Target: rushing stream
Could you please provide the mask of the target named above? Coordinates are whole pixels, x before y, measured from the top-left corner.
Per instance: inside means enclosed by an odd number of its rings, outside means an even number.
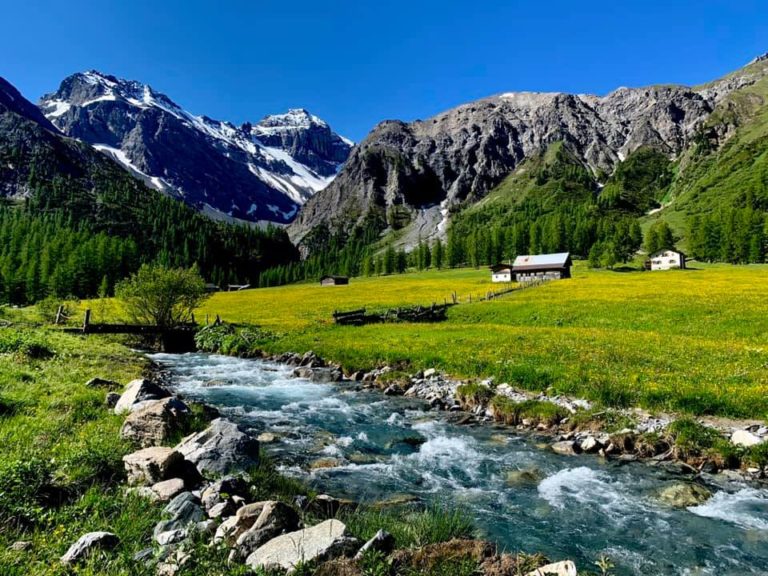
[[[447,423],[443,414],[426,411],[422,403],[354,389],[344,385],[319,384],[292,377],[292,368],[260,361],[201,354],[170,355],[158,353],[151,358],[173,371],[177,388],[185,397],[201,400],[218,407],[224,415],[258,432],[274,432],[281,440],[268,446],[288,473],[300,475],[319,490],[367,502],[414,494],[426,501],[456,506],[472,514],[483,537],[496,541],[503,550],[541,552],[554,560],[572,558],[583,569],[594,569],[593,561],[603,554],[610,556],[621,575],[705,575],[768,574],[768,492],[728,483],[702,506],[677,511],[656,501],[654,493],[681,478],[646,464],[618,464],[590,456],[564,457],[536,447],[533,440],[488,426],[463,427]],[[513,482],[516,470],[532,470],[537,477],[528,482]],[[335,466],[308,471],[310,462],[320,459]]]

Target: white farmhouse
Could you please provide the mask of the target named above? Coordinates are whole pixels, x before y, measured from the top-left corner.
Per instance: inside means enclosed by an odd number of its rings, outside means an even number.
[[[650,255],[649,259],[646,263],[646,267],[653,271],[661,270],[680,269],[685,269],[686,265],[686,257],[684,253],[671,249],[662,249]]]
[[[499,264],[491,267],[492,277],[492,282],[512,282],[512,266],[510,265]]]

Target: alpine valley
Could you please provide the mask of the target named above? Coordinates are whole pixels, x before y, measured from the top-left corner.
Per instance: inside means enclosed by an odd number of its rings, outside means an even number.
[[[465,104],[424,121],[383,121],[357,146],[332,131],[326,122],[300,108],[239,126],[190,113],[148,85],[93,71],[71,75],[35,106],[4,82],[4,121],[0,128],[0,189],[5,197],[80,217],[77,225],[123,237],[137,231],[139,245],[146,242],[144,212],[177,199],[213,220],[228,224],[287,225],[286,231],[245,232],[241,226],[219,229],[225,244],[244,233],[278,239],[283,247],[229,260],[241,264],[206,264],[208,249],[182,234],[183,250],[156,246],[120,266],[122,271],[133,269],[139,261],[160,258],[179,264],[198,262],[211,282],[267,285],[314,278],[330,273],[351,275],[398,272],[435,263],[448,266],[493,264],[523,253],[566,252],[605,267],[630,260],[640,249],[671,241],[704,261],[763,262],[766,254],[766,212],[768,205],[768,58],[763,55],[737,71],[702,86],[659,85],[642,88],[620,88],[605,96],[554,93],[508,93]],[[64,288],[48,286],[51,274],[7,256],[2,262],[4,293],[24,302]],[[115,217],[116,204],[100,201],[105,186],[93,176],[93,170],[134,190],[130,194],[154,199]],[[120,274],[97,266],[88,282],[64,282],[75,295],[92,295],[105,275],[109,287]],[[51,163],[36,160],[51,154]]]

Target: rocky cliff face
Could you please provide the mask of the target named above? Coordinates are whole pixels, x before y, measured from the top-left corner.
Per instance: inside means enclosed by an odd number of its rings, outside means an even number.
[[[46,119],[37,107],[22,96],[17,89],[4,79],[0,77],[0,198],[26,198],[31,195],[36,181],[44,181],[48,183],[56,177],[65,177],[73,180],[87,179],[87,174],[94,163],[93,156],[98,156],[90,147],[64,137],[54,125]],[[36,173],[31,167],[33,163],[38,167]],[[105,159],[97,158],[105,163],[110,164]]]
[[[460,203],[477,201],[517,167],[523,159],[545,150],[549,144],[561,141],[596,174],[610,174],[619,162],[642,146],[652,147],[674,158],[684,150],[721,100],[735,89],[755,82],[765,74],[767,61],[758,59],[745,69],[703,87],[661,86],[634,89],[620,88],[604,97],[558,93],[508,93],[463,105],[427,120],[410,123],[391,121],[380,123],[354,151],[336,180],[307,203],[289,229],[292,238],[299,242],[317,224],[327,224],[334,228],[349,228],[373,209],[388,210],[392,207],[411,212],[412,222],[423,239],[444,233],[449,207]]]
[[[63,80],[57,92],[44,96],[39,105],[46,117],[65,134],[88,143],[120,163],[135,176],[145,181],[149,186],[181,199],[213,216],[228,217],[254,221],[264,220],[283,223],[292,220],[301,204],[332,180],[351,149],[351,143],[334,133],[325,122],[303,110],[291,110],[286,114],[266,117],[261,122],[237,127],[229,123],[190,114],[166,96],[139,82],[123,80],[93,71],[73,75]]]

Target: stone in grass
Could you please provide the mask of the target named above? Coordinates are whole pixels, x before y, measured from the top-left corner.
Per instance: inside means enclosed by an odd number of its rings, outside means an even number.
[[[105,397],[105,407],[112,409],[115,407],[121,396],[119,393],[113,392],[108,392]]]
[[[237,537],[233,552],[229,558],[244,560],[253,552],[272,539],[282,534],[299,529],[301,520],[297,512],[291,507],[284,503],[277,501],[267,501],[251,527]]]
[[[185,490],[185,485],[183,480],[179,478],[174,478],[162,481],[155,484],[150,488],[156,495],[158,500],[162,502],[168,502]]]
[[[63,565],[70,565],[78,562],[84,559],[97,550],[110,550],[117,546],[119,539],[116,535],[109,532],[101,531],[88,533],[82,536],[73,544],[70,547],[60,560]]]
[[[356,540],[348,536],[346,526],[338,520],[330,519],[312,527],[285,534],[272,539],[249,555],[245,564],[254,571],[263,568],[276,568],[292,572],[297,565],[309,562],[331,560],[354,552],[359,545]]]
[[[171,396],[170,392],[159,386],[145,379],[138,379],[129,383],[115,406],[114,411],[117,415],[133,411],[144,406],[146,401],[163,399]]]
[[[393,535],[384,530],[380,529],[375,535],[362,546],[355,556],[356,561],[360,559],[367,553],[372,552],[377,552],[386,555],[392,552],[395,546],[395,539]]]
[[[119,388],[120,384],[114,381],[109,380],[98,377],[95,377],[86,382],[85,386],[91,388]]]
[[[142,447],[156,446],[165,442],[175,433],[183,429],[185,423],[190,416],[190,411],[186,404],[175,398],[171,397],[163,399],[146,402],[143,407],[131,412],[125,420],[120,431],[121,438],[128,440]]]
[[[146,448],[124,456],[123,459],[128,478],[128,483],[132,485],[141,484],[153,485],[159,482],[179,476],[184,473],[184,456],[171,448],[158,446]]]

